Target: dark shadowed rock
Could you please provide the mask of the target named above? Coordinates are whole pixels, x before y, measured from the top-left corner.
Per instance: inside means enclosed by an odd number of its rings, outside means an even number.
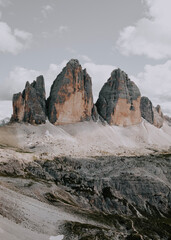
[[[33,124],[38,124],[45,123],[46,119],[46,100],[45,89],[44,80],[43,76],[40,76],[32,83],[27,82],[24,90],[23,93],[14,94],[13,97],[13,114],[11,120],[11,121],[15,122],[27,122]]]
[[[57,77],[53,83],[47,103],[48,109],[48,115],[50,122],[56,125],[61,124],[74,123],[86,120],[90,120],[93,105],[92,86],[91,77],[87,74],[86,69],[82,70],[82,68],[78,61],[78,60],[73,59],[68,62],[66,66],[62,71]]]
[[[141,116],[150,123],[159,128],[163,126],[164,118],[163,119],[163,114],[161,110],[161,108],[158,104],[156,108],[153,106],[151,101],[146,97],[142,97],[141,99],[140,106],[141,112]]]
[[[92,113],[92,117],[93,121],[97,122],[99,119],[99,114],[98,114],[96,105],[93,104]]]
[[[112,71],[111,76],[102,88],[99,94],[99,97],[96,103],[96,105],[98,112],[104,120],[106,120],[109,124],[113,125],[126,126],[137,124],[141,122],[140,103],[140,92],[137,86],[128,78],[127,74],[119,69]]]
[[[154,120],[153,106],[151,100],[150,102],[149,98],[142,96],[144,97],[141,97],[140,105],[141,115],[144,119],[146,119],[149,123],[153,124]]]

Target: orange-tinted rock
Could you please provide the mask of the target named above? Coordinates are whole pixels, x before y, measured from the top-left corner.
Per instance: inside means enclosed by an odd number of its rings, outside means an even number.
[[[22,122],[27,122],[33,124],[38,124],[45,123],[46,119],[46,103],[45,88],[43,76],[39,76],[31,85],[28,81],[23,92],[23,93],[14,94],[13,99],[13,114],[11,120],[11,121]]]
[[[19,122],[23,121],[24,115],[24,100],[22,96],[22,95],[21,91],[20,93],[16,94],[13,95],[13,112],[12,119],[10,120]]]
[[[111,125],[126,126],[133,125],[137,124],[141,122],[140,103],[140,92],[137,86],[128,78],[127,74],[119,69],[112,71],[111,76],[102,88],[99,94],[99,97],[96,103],[97,108],[98,112],[102,118],[108,122]]]
[[[57,125],[61,124],[74,123],[86,120],[90,120],[93,105],[92,86],[91,78],[90,78],[85,69],[83,71],[81,66],[77,60],[72,59],[68,62],[66,66],[58,76],[51,87],[50,96],[47,101],[49,121],[54,124]]]

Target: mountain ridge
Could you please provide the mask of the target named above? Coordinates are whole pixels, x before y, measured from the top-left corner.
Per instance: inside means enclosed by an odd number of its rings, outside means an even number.
[[[135,83],[129,79],[128,75],[123,71],[119,69],[114,70],[111,74],[111,76],[104,85],[99,93],[99,97],[96,103],[93,103],[92,82],[91,78],[87,73],[86,69],[82,69],[81,65],[77,59],[71,59],[66,65],[54,81],[51,87],[50,95],[46,101],[44,82],[43,76],[39,76],[36,81],[41,79],[41,83],[36,91],[36,82],[30,84],[27,82],[23,93],[14,94],[13,99],[13,114],[10,122],[27,122],[33,124],[43,124],[47,118],[52,124],[59,125],[93,120],[97,121],[99,118],[102,122],[106,121],[109,125],[126,126],[138,124],[141,122],[141,117],[142,117],[158,128],[162,127],[165,118],[162,113],[160,106],[153,108],[150,112],[148,103],[144,99]],[[25,97],[25,92],[28,95]]]

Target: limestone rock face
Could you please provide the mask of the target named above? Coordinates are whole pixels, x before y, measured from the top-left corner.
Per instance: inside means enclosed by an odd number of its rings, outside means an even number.
[[[22,93],[18,93],[13,95],[13,114],[11,120],[12,121],[22,122],[27,122],[33,124],[38,124],[45,123],[46,119],[46,100],[45,89],[44,80],[43,76],[40,76],[32,83],[27,82],[24,90]]]
[[[164,118],[163,114],[161,110],[161,108],[158,104],[157,107],[155,107],[153,106],[151,100],[150,102],[149,98],[142,96],[144,97],[141,97],[140,107],[141,111],[141,116],[145,119],[150,123],[159,128],[161,128],[163,126]]]
[[[144,97],[141,97],[140,105],[141,115],[144,119],[146,119],[149,123],[153,124],[154,122],[154,115],[152,102],[149,99],[149,98],[142,96]]]
[[[97,108],[98,112],[102,118],[108,122],[111,125],[126,126],[133,125],[137,124],[141,122],[140,103],[140,92],[137,86],[128,78],[127,74],[119,69],[112,71],[111,76],[102,88],[99,94],[99,97],[96,103]]]
[[[93,104],[92,87],[91,77],[87,74],[86,69],[82,70],[82,68],[78,61],[78,60],[73,59],[68,62],[66,66],[58,76],[51,87],[50,96],[47,101],[49,121],[54,124],[57,125],[70,123],[74,123],[86,120],[90,120],[92,111]]]
[[[163,112],[162,114],[161,109],[159,105],[157,107],[153,107],[154,119],[154,123],[153,121],[154,126],[159,127],[157,128],[161,128],[163,125],[164,120],[163,116]]]

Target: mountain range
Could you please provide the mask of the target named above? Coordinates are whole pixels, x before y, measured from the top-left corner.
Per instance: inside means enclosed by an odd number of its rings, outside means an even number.
[[[51,87],[50,95],[46,97],[44,77],[39,75],[36,80],[31,83],[27,82],[24,91],[13,95],[13,113],[9,122],[5,120],[1,123],[0,132],[0,238],[7,240],[116,240],[171,240],[171,118],[163,114],[159,105],[154,107],[150,99],[141,95],[140,91],[134,82],[130,80],[127,74],[120,69],[115,69],[100,91],[96,103],[94,103],[92,89],[92,80],[86,70],[82,68],[77,59],[71,59],[56,78]]]

